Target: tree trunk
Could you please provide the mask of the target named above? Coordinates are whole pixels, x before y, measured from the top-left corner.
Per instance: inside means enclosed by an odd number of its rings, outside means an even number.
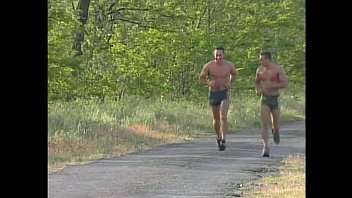
[[[75,41],[74,39],[73,49],[75,52],[74,56],[78,56],[83,55],[82,46],[84,39],[84,35],[85,25],[88,19],[88,12],[89,8],[90,0],[79,0],[77,8],[76,7],[77,18],[80,23],[75,33]]]

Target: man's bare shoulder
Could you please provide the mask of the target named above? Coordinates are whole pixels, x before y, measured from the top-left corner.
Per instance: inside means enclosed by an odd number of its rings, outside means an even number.
[[[261,65],[258,66],[256,71],[259,72],[262,70],[263,70],[263,66]]]
[[[211,61],[210,61],[203,66],[205,67],[210,67],[216,62],[213,60]]]
[[[281,65],[275,64],[273,64],[274,68],[277,72],[284,72],[284,71]]]
[[[229,66],[234,67],[235,66],[234,63],[230,62],[232,61],[225,60],[225,64]]]

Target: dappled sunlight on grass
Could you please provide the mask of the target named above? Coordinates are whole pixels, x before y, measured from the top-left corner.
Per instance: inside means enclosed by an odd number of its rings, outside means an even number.
[[[190,139],[192,138],[188,137],[183,137],[178,135],[174,133],[168,132],[160,132],[153,130],[151,130],[149,126],[145,125],[131,125],[133,126],[129,126],[128,128],[131,133],[143,135],[149,137],[156,139],[164,140],[169,141],[171,140],[176,141],[181,141],[185,139],[191,140]]]
[[[193,139],[189,136],[171,132],[174,127],[163,124],[158,125],[158,129],[163,129],[166,131],[161,131],[152,129],[147,125],[141,125],[139,124],[116,129],[111,128],[101,127],[97,130],[94,131],[94,137],[90,136],[89,138],[81,137],[67,137],[63,138],[57,137],[51,138],[48,143],[48,159],[49,173],[61,170],[63,168],[68,165],[75,165],[87,163],[100,158],[113,157],[143,149],[145,149],[168,143],[177,143],[187,141]]]

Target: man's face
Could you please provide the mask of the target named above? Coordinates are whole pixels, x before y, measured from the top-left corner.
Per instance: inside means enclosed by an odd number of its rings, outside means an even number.
[[[260,61],[261,65],[265,65],[264,66],[268,64],[268,59],[264,56],[260,56]]]
[[[224,52],[221,50],[215,50],[214,53],[214,57],[216,62],[221,62],[221,60],[222,60],[224,56]]]

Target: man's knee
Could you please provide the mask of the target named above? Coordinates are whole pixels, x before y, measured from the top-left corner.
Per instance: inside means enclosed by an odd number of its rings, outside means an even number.
[[[221,122],[227,122],[227,115],[226,114],[222,114],[220,117]]]
[[[220,123],[220,118],[214,118],[213,121],[213,123]]]
[[[262,126],[262,128],[267,129],[268,128],[270,123],[268,121],[264,121],[264,119],[261,124]]]

